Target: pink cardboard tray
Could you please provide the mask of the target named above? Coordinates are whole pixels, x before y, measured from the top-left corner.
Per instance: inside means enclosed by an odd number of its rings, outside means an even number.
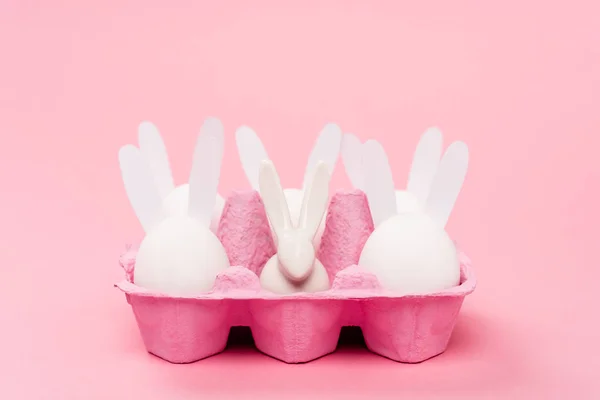
[[[446,348],[465,296],[474,290],[476,282],[468,258],[461,253],[461,282],[458,286],[439,293],[399,296],[382,288],[375,276],[361,269],[357,264],[363,246],[373,229],[373,224],[365,195],[360,191],[336,193],[331,200],[318,257],[329,272],[332,288],[326,292],[277,295],[261,289],[258,276],[265,262],[276,252],[261,199],[256,191],[235,193],[227,199],[217,234],[229,256],[231,267],[218,275],[212,291],[192,298],[171,297],[133,285],[135,258],[135,251],[131,250],[120,257],[127,279],[115,285],[124,292],[132,308],[146,348],[151,353],[172,363],[189,363],[223,352],[232,326],[250,326],[256,347],[263,353],[288,363],[308,362],[335,351],[342,326],[360,326],[367,346],[373,352],[396,361],[411,363],[421,362],[442,353]]]

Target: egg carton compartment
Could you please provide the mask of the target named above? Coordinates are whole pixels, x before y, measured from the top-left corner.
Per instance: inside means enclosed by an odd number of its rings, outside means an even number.
[[[421,295],[399,295],[383,289],[375,276],[357,265],[362,247],[373,230],[373,224],[365,195],[359,191],[336,193],[331,200],[318,256],[330,275],[331,289],[322,292],[279,295],[262,289],[258,277],[264,264],[276,251],[260,196],[254,191],[235,193],[227,199],[217,234],[228,254],[232,266],[218,275],[210,292],[192,297],[172,297],[136,286],[133,282],[135,273],[135,249],[121,255],[120,262],[126,273],[126,279],[116,285],[124,293],[133,311],[147,351],[172,363],[191,363],[219,353],[225,349],[231,327],[246,326],[250,328],[256,348],[267,355],[288,363],[308,362],[334,352],[343,326],[359,326],[362,330],[366,345],[372,352],[399,362],[417,363],[438,355],[446,349],[465,296],[474,290],[476,281],[468,258],[460,252],[461,276],[460,285],[441,292]]]

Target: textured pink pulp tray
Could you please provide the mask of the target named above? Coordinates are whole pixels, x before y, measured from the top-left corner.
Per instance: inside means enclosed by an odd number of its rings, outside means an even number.
[[[331,201],[318,257],[327,269],[332,283],[331,289],[325,292],[278,295],[261,289],[258,276],[264,263],[276,252],[262,202],[256,191],[233,193],[226,203],[217,235],[227,251],[232,266],[218,275],[212,291],[192,298],[176,298],[149,291],[133,284],[135,250],[121,256],[120,262],[128,278],[117,285],[126,295],[135,315],[145,346],[149,352],[172,363],[189,363],[220,353],[225,349],[231,326],[250,326],[256,347],[262,352],[287,363],[308,362],[335,351],[342,326],[360,326],[368,348],[375,353],[399,362],[418,363],[442,353],[446,348],[465,296],[473,291],[476,283],[468,258],[461,253],[461,282],[458,286],[439,293],[400,296],[382,289],[376,277],[356,265],[365,242],[373,230],[373,224],[365,195],[361,191],[335,193]]]

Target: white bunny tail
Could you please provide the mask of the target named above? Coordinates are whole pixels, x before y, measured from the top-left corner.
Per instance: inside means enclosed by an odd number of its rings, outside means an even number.
[[[329,174],[332,175],[339,156],[342,139],[342,132],[338,125],[331,123],[325,125],[321,131],[313,149],[310,154],[306,165],[303,183],[303,189],[309,183],[313,176],[314,170],[319,162],[322,161],[326,164],[329,170]]]
[[[434,178],[438,168],[442,152],[442,143],[443,139],[441,131],[435,127],[429,129],[422,135],[418,144],[415,150],[407,184],[407,191],[413,194],[421,204],[425,204]]]
[[[151,122],[145,121],[140,124],[138,128],[138,141],[141,152],[149,166],[150,170],[153,175],[161,197],[164,200],[175,188],[166,148],[162,138],[157,128]]]
[[[132,145],[126,145],[119,150],[119,162],[123,181],[127,195],[136,215],[140,222],[145,232],[149,232],[165,218],[162,200],[153,176],[146,160],[139,149]]]
[[[259,191],[259,173],[261,166],[261,162],[264,160],[270,160],[263,144],[257,134],[250,128],[246,126],[242,126],[236,130],[236,143],[241,164],[247,178],[251,186],[255,190]]]
[[[374,224],[376,227],[384,221],[397,213],[395,189],[391,170],[386,153],[381,144],[374,140],[368,140],[363,146],[366,170],[365,179],[365,188]]]
[[[469,159],[469,154],[467,145],[463,142],[458,141],[451,144],[446,151],[440,162],[438,170],[433,181],[429,195],[426,204],[426,211],[440,227],[444,228],[452,211],[463,184],[467,172]]]
[[[189,202],[188,209],[189,215],[198,220],[198,222],[204,226],[209,226],[215,204],[221,169],[223,147],[219,143],[218,135],[222,135],[222,125],[211,120],[206,122],[203,126],[197,140],[193,157],[193,163],[190,175]]]

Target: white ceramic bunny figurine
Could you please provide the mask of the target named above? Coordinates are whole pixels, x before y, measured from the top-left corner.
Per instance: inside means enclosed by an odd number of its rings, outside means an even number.
[[[391,171],[385,152],[381,145],[375,141],[367,141],[364,146],[366,178],[365,185],[375,229],[365,244],[360,257],[359,265],[377,276],[383,287],[404,294],[419,294],[435,292],[458,285],[460,280],[460,265],[455,245],[444,229],[464,181],[468,165],[468,147],[462,142],[454,142],[448,148],[436,169],[424,206],[411,210],[399,212],[397,208]]]
[[[305,188],[298,220],[298,224],[294,224],[291,218],[285,195],[273,163],[265,159],[261,164],[258,177],[258,185],[268,218],[278,240],[277,253],[268,260],[261,273],[260,278],[261,286],[270,291],[282,294],[298,292],[315,292],[329,289],[329,281],[327,272],[316,256],[315,248],[312,242],[321,222],[327,207],[329,194],[329,174],[327,165],[323,162],[317,163],[313,171],[313,178],[308,180]]]
[[[221,243],[209,227],[215,202],[221,167],[222,147],[219,143],[219,126],[208,121],[203,128],[203,133],[199,135],[195,148],[189,186],[188,209],[186,213],[168,216],[165,210],[160,190],[156,183],[155,176],[141,150],[132,145],[123,146],[118,153],[122,176],[127,195],[134,210],[146,233],[137,253],[134,274],[134,281],[136,285],[173,296],[190,296],[211,290],[218,273],[229,267],[228,257]]]
[[[322,161],[326,164],[329,174],[332,175],[339,156],[342,134],[340,128],[334,124],[327,124],[322,130],[308,159],[302,189],[285,189],[284,192],[293,224],[298,224],[304,192],[318,162]],[[236,142],[243,169],[253,189],[259,191],[259,173],[261,162],[270,159],[261,141],[255,132],[250,127],[242,126],[236,131]],[[313,240],[314,245],[318,250],[325,225],[325,215]]]
[[[425,203],[442,154],[442,135],[438,128],[431,128],[422,135],[415,151],[407,183],[406,190],[395,190],[397,212],[413,211],[422,207]],[[355,188],[365,191],[366,180],[365,176],[366,170],[364,164],[364,146],[357,137],[351,134],[344,134],[342,139],[341,152],[342,160],[347,174]]]
[[[140,149],[149,166],[154,178],[164,205],[167,216],[184,215],[188,212],[189,184],[183,184],[175,187],[169,162],[166,147],[157,128],[151,122],[144,122],[139,125],[138,132],[138,140]],[[214,118],[207,118],[201,129],[200,135],[209,130],[215,139],[219,152],[222,152],[223,144],[223,128],[220,121]],[[224,204],[223,198],[217,194],[214,208],[211,219],[211,229],[214,233],[217,230]]]

